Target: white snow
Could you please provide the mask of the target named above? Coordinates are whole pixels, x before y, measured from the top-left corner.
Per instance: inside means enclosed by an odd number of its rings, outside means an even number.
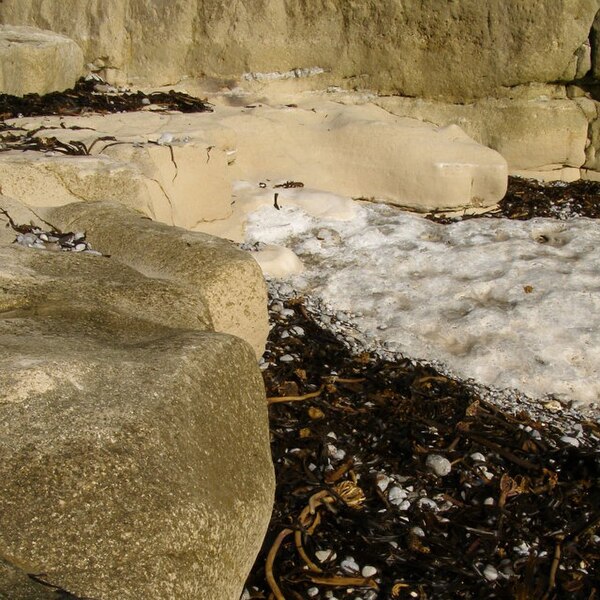
[[[282,190],[279,211],[270,203],[255,204],[247,219],[246,242],[285,246],[299,256],[305,268],[300,274],[297,262],[289,275],[284,268],[276,273],[301,291],[319,296],[336,309],[352,314],[362,332],[407,356],[430,361],[463,378],[497,388],[515,388],[533,397],[552,396],[585,404],[600,400],[600,223],[591,219],[514,221],[502,219],[471,219],[449,225],[436,224],[416,214],[379,204],[361,203],[314,190]],[[256,183],[246,189],[258,189]],[[238,186],[241,196],[245,186]]]

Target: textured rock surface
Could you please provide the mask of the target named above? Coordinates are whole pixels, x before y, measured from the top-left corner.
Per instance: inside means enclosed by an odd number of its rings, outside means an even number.
[[[235,335],[247,341],[254,349],[257,356],[262,355],[268,332],[266,285],[259,267],[249,254],[241,251],[228,241],[197,232],[190,232],[151,221],[117,204],[96,202],[72,204],[46,212],[47,219],[64,231],[86,230],[88,239],[94,247],[114,257],[121,262],[151,277],[178,283],[205,302],[215,331]]]
[[[378,99],[377,104],[397,115],[416,118],[442,126],[456,124],[477,141],[498,151],[507,161],[511,172],[519,170],[550,171],[564,166],[579,168],[585,161],[585,152],[588,130],[588,118],[577,102],[566,98],[564,91],[557,87],[544,86],[514,93],[511,98],[485,99],[469,104],[453,104],[409,98],[389,97]]]
[[[44,574],[43,580],[77,595],[105,600],[150,597],[193,599],[237,598],[260,545],[270,516],[273,488],[264,389],[251,347],[237,337],[203,331],[212,329],[210,306],[188,284],[142,274],[113,258],[31,250],[9,244],[11,233],[4,228],[0,237],[0,547],[0,598],[47,600],[43,589],[29,581],[25,573]],[[18,220],[24,220],[28,211],[14,202],[2,202]],[[136,251],[142,254],[149,238],[141,239]],[[191,254],[198,243],[198,234],[190,243]]]
[[[29,93],[43,94],[72,87],[83,71],[83,53],[80,47],[72,40],[62,35],[32,27],[1,25],[0,30],[0,92],[20,96]]]
[[[440,2],[436,0],[400,0],[349,2],[342,0],[293,2],[256,0],[226,3],[221,0],[159,0],[149,3],[145,0],[90,0],[82,10],[79,0],[4,0],[0,9],[0,20],[5,23],[35,25],[72,36],[85,50],[86,59],[114,80],[156,85],[173,83],[185,76],[238,77],[245,72],[270,72],[318,66],[330,72],[330,79],[380,90],[397,91],[409,96],[441,97],[459,100],[490,95],[496,88],[532,82],[567,81],[574,79],[583,63],[581,47],[586,43],[598,7],[598,0],[495,0],[487,2],[472,0]]]
[[[235,131],[237,138],[237,178],[253,180],[297,180],[309,187],[352,197],[373,197],[420,210],[457,207],[472,204],[481,206],[493,204],[502,198],[506,190],[507,162],[497,153],[475,142],[456,126],[440,129],[413,119],[399,118],[373,105],[341,106],[333,102],[313,101],[289,110],[261,106],[252,110],[252,119],[236,112],[224,117],[222,123]]]

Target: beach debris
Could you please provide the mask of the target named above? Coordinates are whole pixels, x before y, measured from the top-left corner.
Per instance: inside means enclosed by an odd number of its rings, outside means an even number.
[[[77,116],[93,112],[104,113],[131,112],[148,109],[153,107],[157,110],[182,112],[187,113],[212,112],[212,105],[205,100],[195,98],[184,93],[175,91],[146,93],[139,91],[133,92],[125,88],[115,88],[106,84],[97,74],[79,80],[72,89],[61,92],[52,92],[41,96],[37,94],[28,94],[22,97],[0,94],[0,120],[15,118],[48,115],[64,115]]]
[[[538,401],[485,396],[480,388],[440,374],[435,368],[381,349],[366,349],[354,334],[350,315],[338,314],[317,299],[289,290],[289,285],[273,281],[269,283],[271,332],[261,367],[269,399],[273,459],[276,470],[277,489],[274,510],[265,542],[245,587],[253,591],[252,600],[272,595],[276,600],[302,598],[434,598],[438,599],[499,597],[587,599],[597,593],[600,514],[597,507],[600,496],[599,423],[567,406],[553,413]],[[444,476],[431,476],[426,457],[436,455],[449,460],[452,469]],[[332,466],[331,447],[344,449],[346,455]],[[286,354],[297,356],[295,362],[281,363],[278,358]],[[560,439],[566,436],[578,440],[578,447]]]
[[[85,232],[68,232],[64,233],[53,226],[46,230],[33,224],[25,225],[17,225],[5,209],[0,208],[0,214],[7,218],[7,227],[11,227],[16,233],[15,243],[21,246],[34,249],[50,251],[73,252],[108,257],[100,252],[93,249],[87,240]]]

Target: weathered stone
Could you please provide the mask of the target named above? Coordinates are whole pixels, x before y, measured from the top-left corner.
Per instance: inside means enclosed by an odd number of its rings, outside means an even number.
[[[62,35],[32,27],[0,25],[0,92],[20,96],[30,93],[43,94],[72,87],[83,71],[83,53],[80,47],[72,40]]]
[[[121,262],[149,276],[178,283],[191,291],[207,305],[214,331],[235,335],[249,342],[258,356],[262,355],[268,332],[267,300],[265,283],[259,267],[249,254],[243,252],[228,241],[197,232],[190,232],[151,221],[117,204],[96,202],[72,204],[46,211],[47,220],[55,224],[64,231],[85,229],[88,239],[95,248],[111,255]]]
[[[578,51],[587,40],[598,6],[597,0],[556,0],[550,3],[543,0],[469,0],[442,2],[435,0],[401,0],[348,2],[344,0],[293,2],[254,0],[230,3],[219,0],[180,0],[175,7],[171,0],[89,0],[83,8],[78,0],[51,2],[44,0],[4,0],[0,12],[2,22],[42,26],[71,36],[84,48],[86,60],[116,82],[128,81],[139,84],[171,84],[187,77],[239,78],[244,72],[287,72],[297,67],[320,67],[325,70],[324,80],[339,81],[374,89],[398,92],[407,95],[461,100],[491,95],[500,86],[512,86],[529,82],[570,81],[577,75]]]
[[[78,595],[105,600],[153,597],[191,599],[237,599],[262,540],[270,514],[274,484],[269,450],[267,416],[261,377],[251,348],[237,337],[207,332],[212,326],[209,308],[187,283],[146,276],[112,258],[69,253],[31,250],[8,244],[9,235],[4,232],[0,242],[0,553],[0,598],[46,600],[45,590],[29,581],[25,574],[43,574],[44,581]],[[28,213],[13,202],[2,202],[19,220]],[[139,240],[136,251],[143,255],[148,238]],[[199,238],[189,239],[192,255]]]
[[[421,210],[452,208],[475,204],[481,206],[494,204],[502,198],[506,190],[507,176],[507,163],[498,153],[475,142],[458,127],[436,128],[416,120],[399,118],[371,104],[359,106],[341,106],[333,102],[311,101],[293,111],[261,106],[254,109],[250,118],[238,112],[223,116],[222,123],[236,132],[237,141],[236,178],[254,181],[298,180],[309,187],[352,197],[374,198]]]
[[[231,179],[227,151],[233,144],[233,133],[220,126],[209,114],[159,114],[143,111],[135,113],[73,117],[29,117],[15,120],[15,125],[31,131],[44,127],[42,135],[56,138],[64,143],[77,142],[89,148],[92,156],[65,156],[16,151],[0,153],[0,176],[5,193],[31,206],[58,206],[73,202],[105,200],[119,202],[166,224],[192,228],[200,222],[226,218],[231,214]]]
[[[388,97],[378,99],[376,103],[395,114],[419,119],[442,126],[454,124],[459,126],[476,141],[497,151],[506,159],[511,173],[518,171],[548,171],[570,167],[580,168],[585,160],[585,151],[588,129],[588,118],[578,103],[565,97],[557,97],[557,90],[550,88],[546,89],[537,89],[535,97],[485,99],[469,104],[454,104],[410,98]]]

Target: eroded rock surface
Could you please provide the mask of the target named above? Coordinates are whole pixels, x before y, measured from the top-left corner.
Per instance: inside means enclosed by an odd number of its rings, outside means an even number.
[[[135,253],[149,255],[146,274],[119,261],[119,242],[113,241],[114,255],[110,258],[66,252],[33,250],[10,244],[11,230],[3,228],[0,246],[0,555],[6,563],[0,570],[0,597],[15,598],[15,590],[43,593],[23,574],[43,574],[44,581],[77,595],[101,599],[153,597],[192,599],[237,598],[260,545],[270,516],[273,488],[264,388],[251,346],[237,337],[213,332],[215,308],[181,275],[205,248],[205,258],[232,257],[206,236],[185,234],[167,226],[153,228],[136,240],[141,228],[125,209],[115,210],[106,204],[96,206],[107,228],[88,222],[98,248],[110,238],[117,240],[129,226],[134,233],[120,242],[135,245]],[[179,273],[169,277],[169,243],[182,259]],[[29,211],[14,202],[2,202],[15,218],[24,221]],[[226,276],[222,269],[204,263],[207,280]],[[83,220],[85,212],[74,205],[65,208]]]
[[[0,17],[3,23],[37,25],[71,36],[84,48],[86,60],[114,81],[153,85],[174,83],[186,76],[196,77],[239,78],[244,72],[286,72],[292,69],[318,67],[326,71],[324,81],[345,81],[353,85],[408,95],[462,100],[490,95],[496,88],[533,82],[568,81],[575,78],[587,59],[581,49],[587,42],[598,5],[597,0],[509,0],[445,2],[416,0],[366,1],[355,3],[339,0],[296,3],[279,1],[267,3],[261,0],[227,3],[218,0],[183,0],[175,8],[170,0],[148,3],[144,0],[91,0],[83,9],[77,0],[50,3],[43,0],[3,0]]]
[[[75,42],[67,37],[50,31],[24,26],[0,25],[0,93],[10,94],[20,96],[30,93],[43,94],[54,91],[61,91],[72,86],[83,73],[83,52]]]

